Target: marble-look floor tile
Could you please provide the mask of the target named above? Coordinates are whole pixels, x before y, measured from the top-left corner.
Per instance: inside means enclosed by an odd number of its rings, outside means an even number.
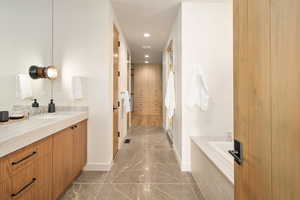
[[[107,176],[108,172],[95,171],[83,171],[80,176],[79,176],[75,182],[75,183],[79,184],[82,183],[104,183]]]
[[[192,186],[189,184],[152,184],[150,187],[150,194],[147,200],[205,200],[203,199],[198,199],[198,198],[195,193]]]
[[[200,191],[190,173],[181,171],[175,155],[171,146],[163,129],[156,127],[134,127],[128,131],[128,137],[132,141],[128,144],[123,144],[115,159],[112,167],[109,172],[83,172],[78,178],[75,183],[66,193],[61,200],[151,200],[204,200]]]
[[[148,190],[145,189],[147,186],[143,184],[106,184],[101,190],[100,194],[101,200],[147,200],[148,192],[149,194]]]
[[[102,200],[100,196],[100,192],[103,185],[101,184],[73,184],[68,190],[60,199],[61,200]]]

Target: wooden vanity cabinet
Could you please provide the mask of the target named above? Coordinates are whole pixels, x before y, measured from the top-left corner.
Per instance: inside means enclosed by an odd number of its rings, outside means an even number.
[[[83,121],[68,128],[54,135],[54,140],[53,163],[53,178],[54,176],[53,193],[54,199],[58,199],[68,187],[80,173],[82,169],[86,163],[86,151],[87,129],[86,131],[87,126],[87,122]]]
[[[0,200],[57,200],[62,193],[63,193],[79,174],[86,163],[87,133],[87,121],[83,121],[55,134],[6,156],[0,159]]]
[[[52,137],[48,137],[24,148],[12,153],[5,157],[0,159],[0,200],[13,200],[15,199],[20,200],[52,200],[52,147],[53,143]]]

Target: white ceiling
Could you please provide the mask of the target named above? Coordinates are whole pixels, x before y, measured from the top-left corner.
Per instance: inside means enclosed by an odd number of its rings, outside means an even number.
[[[150,63],[162,63],[162,51],[166,44],[174,21],[177,15],[178,7],[181,0],[112,0],[114,10],[119,23],[124,33],[128,43],[131,50],[132,57],[133,63],[145,63],[145,54],[149,54],[150,58],[148,59]],[[152,49],[146,50],[141,47],[145,45],[150,45]],[[148,38],[144,37],[144,33],[150,33],[152,37]]]

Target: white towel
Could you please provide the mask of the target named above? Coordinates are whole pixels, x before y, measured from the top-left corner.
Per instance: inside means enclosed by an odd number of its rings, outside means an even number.
[[[121,92],[121,97],[123,104],[123,111],[126,113],[131,112],[131,105],[130,100],[129,93],[126,89],[126,91]]]
[[[195,71],[192,73],[192,77],[190,86],[188,102],[188,106],[192,107],[195,106],[199,106],[202,111],[205,112],[207,111],[209,107],[209,103],[210,97],[208,88],[206,82],[206,78],[205,80],[204,74],[201,69],[199,67],[193,70]]]
[[[82,82],[82,78],[77,76],[73,76],[75,77],[72,77],[72,82],[73,98],[74,100],[78,100],[83,99],[83,91]]]
[[[25,74],[18,74],[16,77],[16,97],[23,100],[34,97],[33,96],[32,88],[31,84],[31,81],[29,75]]]
[[[172,72],[170,72],[168,77],[166,90],[165,99],[165,103],[167,118],[170,119],[174,116],[175,112],[175,106],[176,108],[175,101],[175,84],[174,73]]]

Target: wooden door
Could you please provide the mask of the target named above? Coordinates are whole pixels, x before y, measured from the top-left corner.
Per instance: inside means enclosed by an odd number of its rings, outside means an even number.
[[[271,85],[270,50],[270,17],[269,0],[235,0],[236,7],[235,20],[236,37],[235,54],[235,139],[239,140],[243,145],[244,163],[241,165],[235,164],[235,199],[242,200],[271,200],[271,105],[271,93],[270,89]]]
[[[300,58],[297,54],[300,49],[299,35],[300,31],[299,15],[300,2],[293,0],[234,0],[234,27],[235,55],[234,59],[235,89],[235,139],[240,141],[243,145],[243,151],[244,161],[241,165],[235,164],[235,200],[295,200],[300,198],[300,176],[299,172],[300,160],[298,154],[300,150],[300,110],[299,106],[300,90]]]
[[[272,200],[296,200],[300,199],[300,114],[300,38],[300,0],[271,0],[271,14],[272,18],[271,27],[271,45],[272,83],[272,159]]]
[[[73,142],[72,129],[68,128],[56,134],[55,133],[53,140],[53,198],[56,199],[60,196],[72,181],[73,175],[73,170],[72,161],[73,157],[72,153],[73,149]]]
[[[139,65],[135,65],[134,72],[134,109],[132,122],[134,126],[162,126],[162,66],[158,64],[141,64]]]
[[[119,124],[118,126],[119,120],[119,77],[120,73],[119,68],[119,33],[116,27],[114,26],[113,30],[114,34],[113,39],[113,85],[113,157],[115,157],[118,151],[119,141]]]

